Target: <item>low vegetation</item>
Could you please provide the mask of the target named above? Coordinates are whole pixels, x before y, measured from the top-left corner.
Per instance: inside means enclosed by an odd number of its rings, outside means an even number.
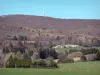
[[[73,63],[77,61],[93,61],[100,60],[100,50],[98,48],[92,47],[88,47],[78,46],[78,45],[75,47],[68,47],[62,46],[64,47],[57,49],[59,48],[52,48],[54,47],[54,43],[53,45],[52,41],[49,41],[48,45],[44,45],[41,41],[38,40],[34,41],[31,45],[28,40],[28,44],[27,42],[27,38],[25,37],[19,36],[20,39],[17,39],[16,42],[14,38],[13,41],[8,42],[6,45],[4,44],[2,51],[6,56],[5,57],[4,65],[6,65],[3,67],[10,68],[33,68],[31,67],[36,68],[56,68],[60,67],[56,64],[61,63]],[[57,59],[58,60],[57,62],[53,61]]]
[[[72,63],[62,64],[58,64],[59,66],[59,68],[53,69],[44,69],[46,68],[37,69],[39,68],[35,69],[26,69],[22,68],[18,69],[19,68],[12,68],[14,69],[10,68],[1,68],[0,70],[0,74],[3,75],[67,75],[65,74],[72,75],[99,75],[100,73],[100,62],[99,61],[95,61],[93,62],[78,62]]]

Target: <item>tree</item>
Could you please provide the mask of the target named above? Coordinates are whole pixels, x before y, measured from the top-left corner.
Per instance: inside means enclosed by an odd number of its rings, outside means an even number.
[[[24,40],[24,36],[19,35],[18,39],[20,40]]]
[[[24,40],[27,40],[27,37],[25,35]]]
[[[2,50],[4,54],[5,53],[9,53],[9,51],[8,47],[4,46]]]
[[[17,44],[19,47],[19,48],[23,48],[24,47],[23,43],[19,40]]]
[[[55,49],[51,49],[50,52],[50,56],[54,58],[55,59],[57,59],[57,51],[56,53]]]
[[[10,56],[6,63],[6,67],[10,68],[14,68],[15,66],[15,62],[11,54]]]
[[[82,40],[79,40],[79,45],[82,46],[83,44],[82,45]]]
[[[97,55],[99,61],[100,59],[100,51],[98,49]]]
[[[23,55],[19,50],[16,54],[17,59],[24,59],[24,56]]]
[[[31,51],[28,49],[26,49],[24,54],[24,58],[27,59],[29,59],[31,56]]]
[[[38,48],[38,45],[39,41],[35,41],[34,46],[36,48]]]
[[[10,52],[11,52],[13,48],[13,45],[10,41],[9,46],[9,48]]]
[[[65,53],[62,52],[58,54],[58,58],[60,62],[66,61],[65,60],[67,57]]]
[[[41,42],[39,42],[39,49],[43,49],[43,46]]]
[[[13,40],[18,40],[16,36],[15,37],[14,35]]]
[[[65,46],[68,42],[66,41],[68,41],[66,36],[65,39]]]
[[[33,55],[31,57],[32,62],[33,61],[39,59],[40,59],[40,55],[38,51],[33,52]]]
[[[68,43],[69,45],[72,41],[72,37],[70,36],[68,36],[68,41],[67,39]]]
[[[53,45],[52,41],[49,41],[49,48],[52,49]]]
[[[56,40],[59,40],[61,38],[58,36],[57,35]]]

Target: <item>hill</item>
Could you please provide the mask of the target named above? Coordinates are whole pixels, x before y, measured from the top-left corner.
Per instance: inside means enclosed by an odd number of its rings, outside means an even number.
[[[46,17],[41,16],[25,15],[7,15],[5,16],[0,16],[0,40],[6,38],[6,35],[11,35],[11,36],[16,34],[17,35],[26,35],[30,36],[33,35],[33,36],[39,32],[31,32],[31,29],[37,29],[37,30],[41,28],[42,30],[43,31],[44,29],[48,29],[43,32],[41,32],[40,30],[41,34],[46,34],[47,30],[48,31],[52,33],[47,33],[48,35],[57,36],[55,35],[63,36],[63,35],[68,37],[72,37],[71,41],[73,38],[74,42],[76,37],[79,41],[79,39],[83,42],[87,39],[92,39],[90,40],[91,42],[93,38],[97,40],[96,41],[100,40],[100,20],[92,19],[63,19],[48,17],[44,16]],[[26,27],[27,29],[28,27],[30,31],[24,30],[26,29],[22,30],[22,29]]]

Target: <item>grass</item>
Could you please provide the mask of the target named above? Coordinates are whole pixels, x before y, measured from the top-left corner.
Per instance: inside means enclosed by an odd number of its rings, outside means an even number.
[[[57,51],[58,52],[63,52],[68,51],[68,53],[71,49],[82,50],[80,49],[84,47],[80,46],[79,47],[75,47],[63,48],[65,47],[61,48],[59,47],[54,49]]]
[[[91,62],[79,62],[73,63],[59,64],[59,68],[55,69],[33,69],[31,68],[32,69],[18,68],[12,68],[14,69],[10,68],[1,68],[0,71],[0,75],[100,75],[100,61],[95,61]]]
[[[84,49],[92,48],[96,48],[96,49],[100,50],[100,46],[96,47],[96,46],[89,47],[85,47],[79,46],[80,47],[76,47],[64,48],[65,47],[61,48],[59,47],[55,49],[57,52],[61,52],[70,51],[71,49],[75,50],[74,49],[79,51],[83,48]]]

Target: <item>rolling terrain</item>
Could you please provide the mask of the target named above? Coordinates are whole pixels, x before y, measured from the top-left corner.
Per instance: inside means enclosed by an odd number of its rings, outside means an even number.
[[[66,36],[67,40],[69,40],[68,38],[72,37],[71,38],[69,42],[71,43],[72,42],[78,41],[78,40],[82,42],[83,43],[89,42],[87,43],[89,44],[93,43],[94,44],[100,43],[96,41],[100,41],[100,20],[92,19],[63,19],[48,17],[39,16],[25,15],[6,15],[4,16],[0,16],[0,40],[3,40],[7,38],[7,35],[13,36],[16,35],[21,35],[30,36],[32,38],[33,36],[37,36],[37,35],[40,31],[41,36],[48,35],[51,37],[56,37],[58,36],[63,37],[63,40]],[[94,42],[90,42],[93,41],[92,38],[93,40],[94,38]],[[86,41],[87,40],[89,41]]]

